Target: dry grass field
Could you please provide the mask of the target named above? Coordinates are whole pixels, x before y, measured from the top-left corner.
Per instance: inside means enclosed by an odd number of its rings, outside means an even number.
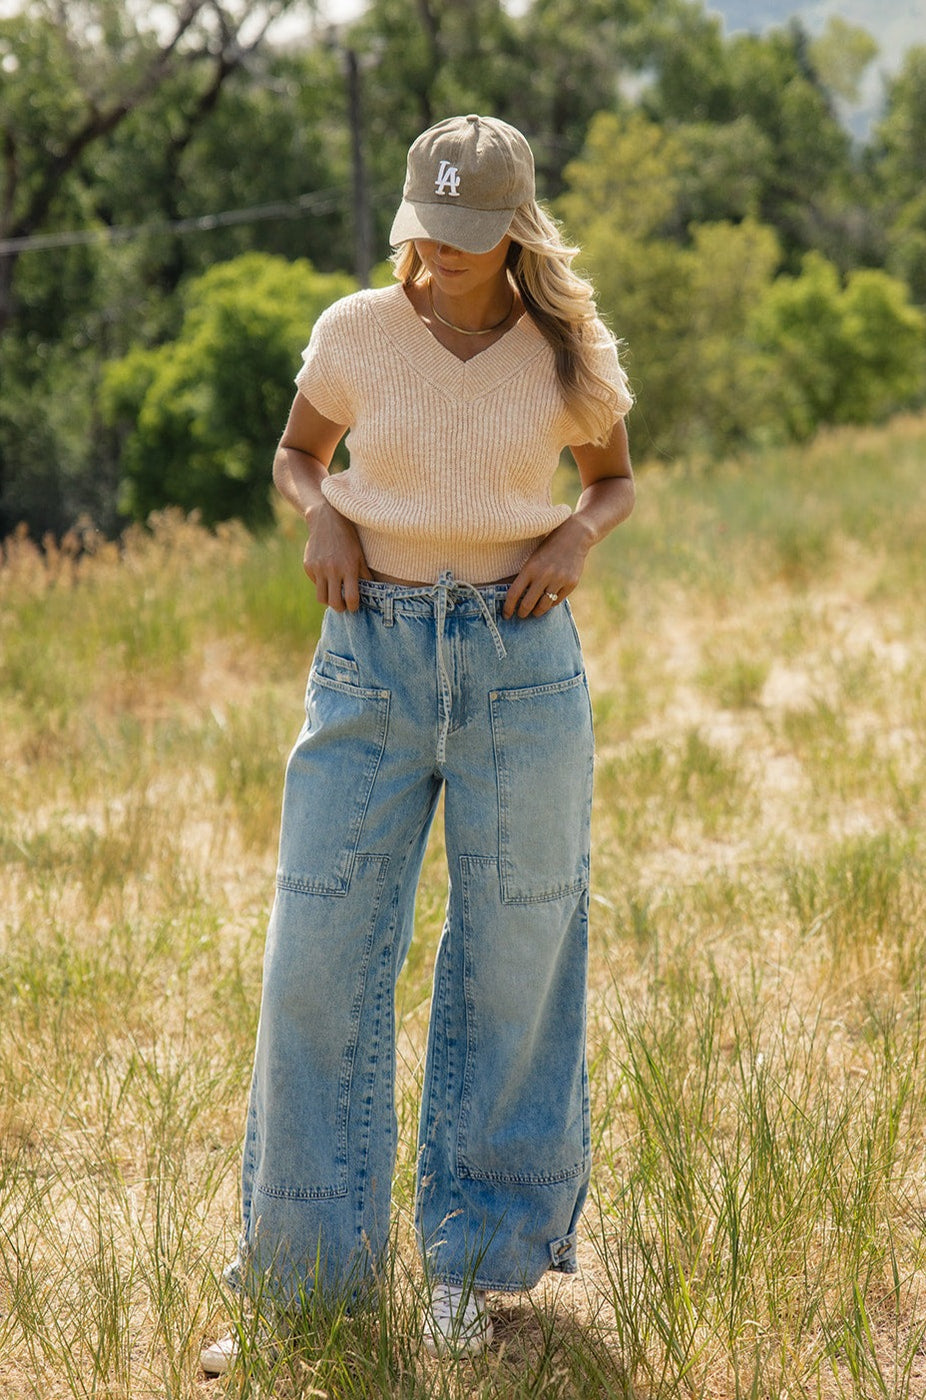
[[[206,1381],[196,1365],[200,1344],[229,1322],[219,1274],[235,1238],[238,1156],[257,1007],[262,939],[272,891],[282,766],[300,722],[304,679],[320,617],[302,577],[298,520],[263,540],[166,516],[114,546],[87,538],[41,552],[23,538],[6,542],[0,573],[0,1388],[4,1400],[296,1397],[620,1397],[624,1400],[917,1400],[926,1386],[926,419],[829,435],[809,447],[701,470],[642,470],[636,515],[599,551],[573,604],[586,644],[599,744],[594,842],[590,1054],[596,1170],[581,1243],[581,1273],[521,1298],[495,1300],[497,1348],[480,1363],[432,1363],[420,1353],[417,1319],[422,1287],[410,1231],[416,1108],[433,957],[445,897],[439,833],[428,852],[413,949],[399,986],[402,1074],[394,1251],[377,1308],[356,1318],[319,1306],[280,1353],[253,1346],[228,1380]]]

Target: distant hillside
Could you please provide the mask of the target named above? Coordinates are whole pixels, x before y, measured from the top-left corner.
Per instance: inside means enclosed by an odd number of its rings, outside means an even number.
[[[722,16],[727,34],[742,30],[761,32],[770,27],[784,25],[793,17],[798,18],[811,34],[819,32],[830,16],[835,15],[868,31],[879,44],[879,56],[872,65],[865,84],[861,104],[846,113],[848,123],[858,135],[864,135],[881,106],[883,75],[897,71],[905,51],[917,45],[926,45],[926,0],[809,0],[808,4],[795,0],[705,0],[705,8]]]

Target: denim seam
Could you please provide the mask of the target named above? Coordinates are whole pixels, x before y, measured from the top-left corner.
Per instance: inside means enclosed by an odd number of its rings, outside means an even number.
[[[564,614],[568,619],[577,648],[581,656],[581,640],[568,597],[560,605]]]
[[[354,659],[342,655],[327,649],[316,662],[314,670],[315,677],[331,682],[336,687],[340,685],[345,685],[351,688],[362,689],[359,684],[359,667]],[[333,675],[328,674],[329,670],[334,671]]]
[[[583,1175],[588,1168],[588,1161],[581,1161],[555,1174],[535,1174],[531,1173],[509,1174],[475,1169],[461,1161],[457,1164],[461,1177],[467,1180],[489,1182],[500,1185],[552,1187],[575,1179]]]
[[[355,863],[360,845],[364,824],[376,777],[387,744],[392,693],[384,689],[366,689],[341,682],[335,682],[315,671],[315,680],[324,688],[356,698],[374,702],[376,709],[376,740],[366,767],[355,789],[359,797],[350,816],[345,834],[345,843],[336,860],[334,874],[323,877],[311,877],[281,868],[277,872],[277,887],[296,893],[337,897],[344,897],[349,891]]]
[[[365,1106],[364,1121],[358,1154],[356,1218],[359,1237],[363,1237],[363,1219],[366,1202],[367,1170],[372,1132],[373,1111],[372,1096],[375,1092],[377,1075],[382,1072],[382,1065],[379,1057],[384,1053],[392,1059],[390,1078],[392,1101],[394,1113],[395,1051],[394,994],[397,977],[396,961],[397,945],[398,898],[409,856],[407,851],[394,877],[388,939],[380,958],[380,969],[377,987],[374,1023],[371,1039],[377,1058],[370,1075],[371,1085],[371,1102]],[[388,1135],[391,1158],[396,1155],[391,1114],[385,1130]],[[382,1025],[384,1018],[387,1023],[388,1040],[383,1036]],[[389,856],[382,856],[385,870],[391,862]],[[386,1185],[391,1198],[391,1179]]]
[[[349,1033],[341,1061],[337,1107],[337,1154],[336,1159],[337,1181],[333,1184],[298,1187],[287,1187],[266,1183],[255,1183],[255,1193],[274,1199],[298,1200],[316,1200],[342,1198],[349,1193],[348,1129],[354,1068],[357,1054],[360,1024],[382,894],[389,863],[389,857],[360,855],[357,860],[380,865],[372,901],[362,961],[359,968],[349,1022]]]
[[[589,879],[587,867],[573,883],[552,890],[536,894],[521,894],[503,893],[503,903],[508,906],[543,904],[551,903],[563,898],[583,894],[588,887]],[[505,883],[505,877],[501,876],[503,887]]]
[[[246,1235],[253,1205],[253,1184],[256,1173],[257,1115],[255,1105],[255,1094],[253,1074],[247,1112],[245,1141],[242,1166],[242,1216],[245,1236]]]
[[[303,1201],[336,1199],[345,1197],[348,1193],[347,1185],[342,1187],[292,1188],[277,1187],[259,1183],[255,1188],[255,1194],[272,1199],[295,1201]]]
[[[496,775],[498,806],[498,868],[502,901],[507,905],[523,905],[545,903],[581,893],[587,888],[589,877],[589,863],[587,850],[579,854],[579,863],[571,877],[561,878],[557,884],[539,889],[520,889],[516,862],[513,858],[512,821],[512,782],[506,755],[509,744],[504,716],[507,706],[541,698],[567,694],[580,689],[584,690],[590,714],[587,683],[583,669],[574,675],[560,681],[525,687],[506,689],[496,688],[489,692],[489,707]]]
[[[462,854],[459,859],[462,916],[463,960],[463,995],[466,1023],[466,1053],[456,1140],[455,1164],[459,1176],[466,1180],[490,1182],[501,1185],[555,1186],[580,1177],[589,1169],[590,1149],[588,1126],[588,1094],[587,1067],[583,1063],[582,1158],[577,1162],[550,1173],[505,1173],[475,1168],[467,1159],[466,1141],[470,1114],[471,1093],[478,1026],[474,1003],[471,996],[467,972],[470,956],[468,931],[470,924],[469,914],[470,896],[465,873],[467,866],[481,865],[494,870],[497,863],[490,858]]]
[[[353,682],[329,677],[316,667],[312,680],[330,690],[346,694],[363,700],[380,701],[388,701],[390,697],[389,689],[364,687]]]
[[[359,1031],[370,972],[370,966],[376,928],[388,864],[388,857],[378,857],[379,872],[370,920],[368,925],[366,945],[351,1010],[350,1027],[350,1038],[345,1050],[342,1066],[338,1103],[338,1155],[343,1164],[343,1178],[346,1192],[348,1183],[349,1164],[348,1131],[352,1088],[358,1049]]]
[[[480,1275],[477,1270],[475,1276],[469,1272],[451,1272],[441,1269],[439,1276],[442,1282],[474,1290],[509,1295],[522,1294],[532,1286],[521,1282],[513,1284],[510,1278],[498,1280]],[[548,1266],[545,1272],[554,1272],[553,1266]],[[558,1272],[568,1272],[563,1269]],[[572,1272],[578,1272],[577,1268]]]
[[[470,898],[469,889],[464,873],[467,861],[479,859],[461,856],[459,860],[461,899],[461,920],[463,1001],[465,1018],[465,1043],[466,1047],[460,1097],[460,1104],[455,1146],[455,1166],[460,1176],[464,1177],[469,1174],[464,1168],[467,1135],[469,1122],[477,1027],[475,1007],[470,988],[470,979],[467,975],[471,954],[468,935]],[[484,860],[484,865],[493,866],[495,862]]]

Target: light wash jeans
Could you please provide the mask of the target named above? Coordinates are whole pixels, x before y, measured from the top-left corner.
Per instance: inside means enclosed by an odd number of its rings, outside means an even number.
[[[285,1303],[313,1287],[352,1288],[375,1272],[387,1246],[396,1144],[394,986],[411,941],[415,893],[430,824],[443,788],[450,897],[437,956],[420,1122],[416,1222],[425,1264],[433,1278],[507,1292],[532,1287],[547,1269],[574,1272],[576,1223],[587,1191],[590,1160],[585,1050],[589,823],[593,753],[590,707],[578,637],[567,602],[540,618],[503,619],[504,585],[473,588],[445,574],[432,589],[364,582],[357,614],[328,611],[308,682],[306,721],[287,766],[276,896],[268,933],[261,1010],[243,1164],[243,1238],[230,1278],[245,1288],[254,1269]]]

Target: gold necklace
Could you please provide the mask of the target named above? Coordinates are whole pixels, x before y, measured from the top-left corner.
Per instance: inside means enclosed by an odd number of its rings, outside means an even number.
[[[460,327],[445,319],[435,308],[433,297],[433,288],[432,279],[428,278],[428,293],[430,310],[434,317],[446,327],[460,334],[469,335],[484,335],[499,329],[510,317],[514,308],[515,302],[513,290],[510,305],[504,317],[493,325],[477,330]]]

